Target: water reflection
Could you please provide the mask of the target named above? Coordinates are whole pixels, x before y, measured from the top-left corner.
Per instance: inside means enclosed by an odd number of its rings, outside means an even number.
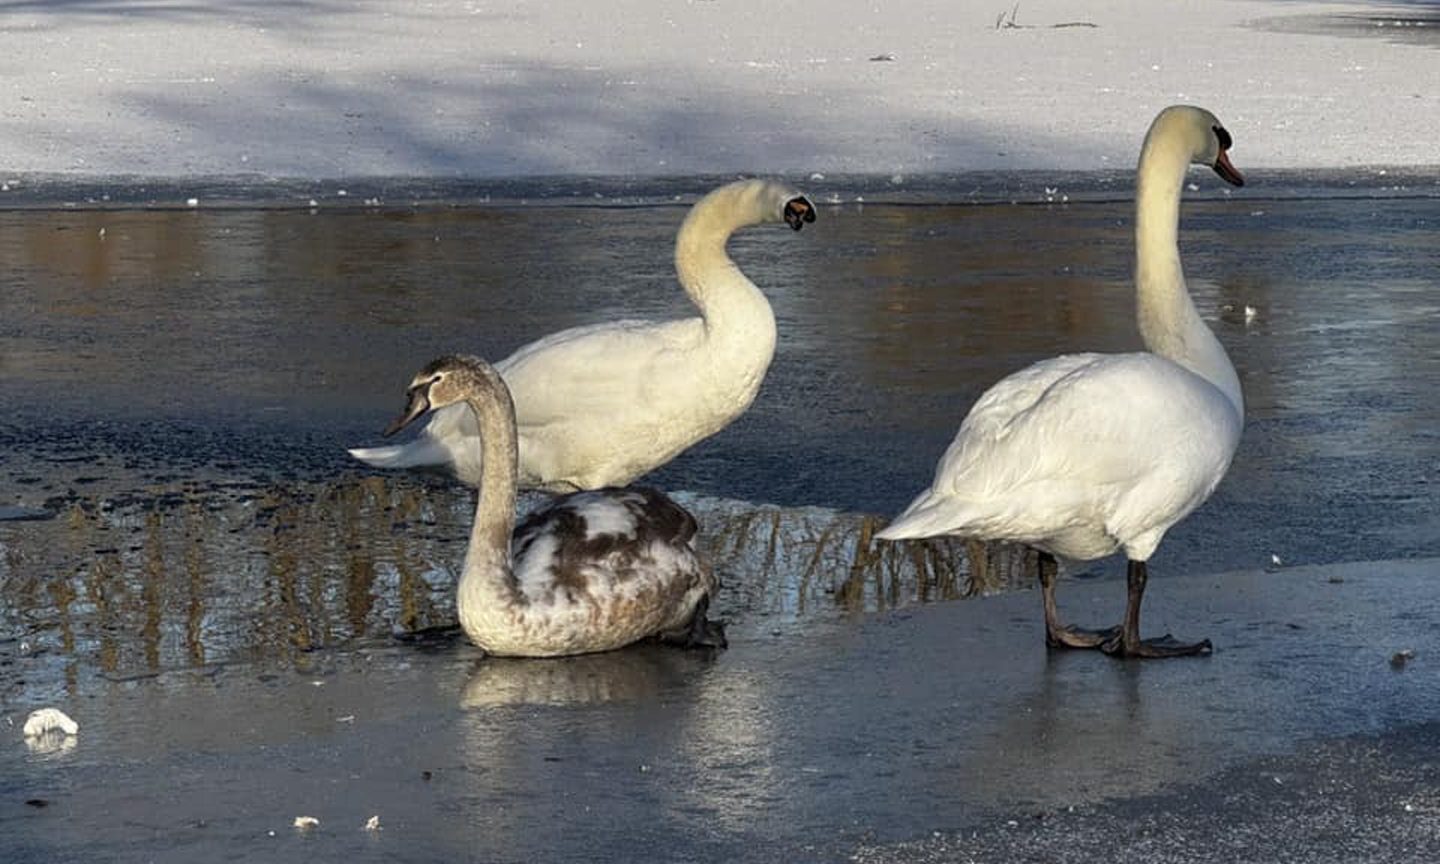
[[[284,660],[363,637],[415,631],[454,623],[454,587],[471,524],[473,499],[468,489],[405,478],[352,476],[337,482],[271,487],[193,481],[112,498],[103,492],[61,499],[58,519],[0,527],[0,579],[7,632],[24,632],[36,648],[70,657],[70,676],[80,662],[107,676],[241,659]],[[1024,583],[1029,562],[1021,549],[956,542],[879,546],[873,540],[877,518],[814,508],[791,509],[691,495],[678,496],[701,520],[700,548],[718,570],[725,586],[714,607],[740,639],[763,628],[783,630],[838,616],[996,591]]]
[[[642,702],[656,698],[663,691],[685,686],[695,680],[716,658],[716,652],[678,650],[669,646],[639,645],[626,650],[567,658],[545,659],[488,658],[476,662],[462,693],[460,704],[462,708],[477,709],[511,705],[589,705],[621,701]]]
[[[794,618],[817,612],[861,613],[900,607],[912,602],[958,599],[1026,585],[1027,565],[1034,561],[1021,547],[941,538],[921,543],[881,544],[873,536],[886,523],[882,518],[817,508],[791,508],[682,494],[676,497],[696,514],[701,524],[700,549],[726,578],[724,583],[735,604],[749,613]]]
[[[30,753],[38,756],[53,757],[68,754],[76,748],[76,736],[68,735],[58,730],[51,730],[39,736],[26,736],[24,740],[27,749]]]

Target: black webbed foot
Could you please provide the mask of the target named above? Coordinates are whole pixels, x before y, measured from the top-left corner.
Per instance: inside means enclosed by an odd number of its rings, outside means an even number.
[[[1098,630],[1066,625],[1047,626],[1046,643],[1050,649],[1099,649],[1106,642],[1119,636],[1121,631],[1119,626]]]
[[[725,622],[708,620],[707,616],[709,597],[705,595],[697,604],[688,625],[675,630],[659,634],[658,638],[662,643],[687,648],[723,650],[728,647],[725,631]]]
[[[1107,655],[1124,658],[1159,659],[1186,656],[1206,656],[1214,652],[1212,644],[1207,638],[1193,643],[1181,642],[1169,634],[1161,637],[1144,640],[1134,640],[1128,643],[1121,634],[1117,634],[1103,643],[1099,648]]]

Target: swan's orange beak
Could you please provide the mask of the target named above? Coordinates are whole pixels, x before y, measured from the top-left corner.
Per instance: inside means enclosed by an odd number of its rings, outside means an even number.
[[[1244,178],[1229,160],[1227,150],[1221,149],[1212,169],[1225,181],[1237,187],[1242,187],[1245,183]]]
[[[794,231],[799,231],[805,223],[813,223],[816,219],[815,209],[809,200],[802,195],[792,199],[785,204],[783,212],[784,220]]]
[[[391,437],[428,411],[430,406],[428,399],[428,385],[411,388],[408,394],[408,404],[403,414],[389,424],[382,434],[383,437]]]

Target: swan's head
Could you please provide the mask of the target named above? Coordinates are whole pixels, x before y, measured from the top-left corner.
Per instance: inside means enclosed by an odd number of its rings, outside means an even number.
[[[784,203],[783,210],[783,219],[794,231],[800,231],[805,223],[813,223],[816,219],[816,213],[813,204],[803,195],[797,195]]]
[[[1233,143],[1230,134],[1216,116],[1208,110],[1194,106],[1176,105],[1164,109],[1153,122],[1146,143],[1147,150],[1157,140],[1173,141],[1190,148],[1190,162],[1209,166],[1225,181],[1237,187],[1245,185],[1243,176],[1230,161],[1227,153]]]
[[[782,221],[798,232],[806,224],[816,221],[816,208],[808,198],[787,184],[767,179],[754,178],[731,182],[713,190],[695,204],[686,220],[687,225],[705,231],[713,232],[717,226],[728,232],[736,227],[778,221]]]
[[[392,436],[428,412],[459,402],[478,392],[491,391],[504,388],[504,384],[493,368],[481,358],[469,355],[446,355],[431,362],[415,375],[407,390],[407,404],[403,414],[390,424],[382,434],[386,437]]]

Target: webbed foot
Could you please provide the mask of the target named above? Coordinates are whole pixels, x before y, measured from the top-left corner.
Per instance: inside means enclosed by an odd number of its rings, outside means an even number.
[[[1161,637],[1144,640],[1135,639],[1127,642],[1122,633],[1118,633],[1105,641],[1098,647],[1107,655],[1126,658],[1159,659],[1186,656],[1207,656],[1214,652],[1212,644],[1207,638],[1193,643],[1181,642],[1169,634]]]
[[[1098,630],[1059,624],[1047,627],[1046,644],[1051,649],[1092,649],[1101,648],[1104,643],[1119,636],[1122,630],[1119,626]]]
[[[1100,650],[1114,657],[1155,659],[1188,656],[1204,656],[1213,653],[1212,643],[1207,639],[1192,643],[1180,642],[1170,635],[1146,640],[1139,637],[1139,612],[1148,577],[1148,569],[1145,561],[1129,560],[1127,574],[1127,605],[1124,623],[1119,632],[1104,641],[1100,646]]]
[[[688,625],[675,630],[659,634],[659,640],[663,643],[685,648],[693,648],[722,650],[728,647],[725,631],[725,622],[709,620],[706,614],[708,610],[709,598],[705,595],[697,604]]]

